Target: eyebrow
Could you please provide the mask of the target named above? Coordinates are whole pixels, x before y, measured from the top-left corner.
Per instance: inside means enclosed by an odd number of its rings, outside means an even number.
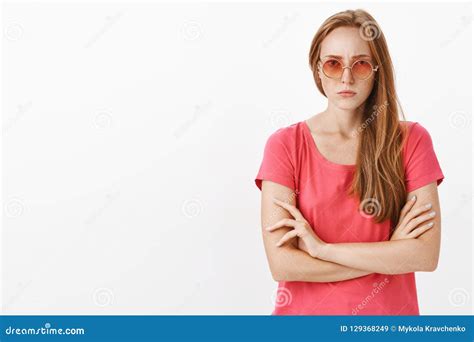
[[[361,58],[362,57],[366,57],[370,58],[371,56],[364,54],[360,54],[358,55],[353,55],[351,59]],[[340,59],[344,58],[342,56],[332,55],[327,55],[322,58],[325,58],[329,57],[331,58]]]

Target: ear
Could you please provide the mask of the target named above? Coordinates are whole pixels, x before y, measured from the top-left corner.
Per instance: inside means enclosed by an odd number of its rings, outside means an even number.
[[[317,64],[317,70],[319,78],[322,79],[321,63],[321,61],[318,61]]]

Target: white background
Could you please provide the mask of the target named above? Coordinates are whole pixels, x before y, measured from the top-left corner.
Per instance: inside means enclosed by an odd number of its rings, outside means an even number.
[[[434,273],[417,273],[420,314],[470,314],[472,302],[472,105],[472,10],[469,4],[284,3],[200,4],[64,4],[20,4],[3,5],[2,68],[2,200],[2,314],[271,314],[276,286],[268,269],[260,232],[260,192],[253,182],[262,158],[265,141],[274,130],[307,118],[324,109],[327,101],[317,90],[307,63],[312,36],[327,17],[344,9],[365,8],[375,17],[384,32],[395,67],[398,92],[407,120],[420,122],[430,132],[445,178],[439,189],[442,211],[442,243],[439,267]]]

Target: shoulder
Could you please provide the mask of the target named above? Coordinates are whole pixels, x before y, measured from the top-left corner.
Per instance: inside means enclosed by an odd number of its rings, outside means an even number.
[[[430,134],[426,128],[419,122],[405,121],[400,123],[406,127],[406,132],[407,136],[403,147],[406,163],[409,163],[418,158],[420,158],[427,153],[432,153],[434,148],[432,139]]]
[[[414,121],[401,121],[400,124],[406,129],[405,131],[407,135],[406,148],[413,148],[420,140],[424,140],[431,141],[431,137],[428,131],[421,123]]]
[[[294,123],[285,127],[280,128],[275,131],[268,137],[267,144],[274,145],[279,145],[283,146],[288,149],[290,149],[296,144],[294,144],[297,139],[298,135],[303,127],[301,127],[301,122],[297,122],[299,123]]]
[[[416,121],[400,121],[400,124],[405,127],[406,127],[407,130],[409,135],[414,135],[427,134],[428,132],[426,128],[420,123]]]

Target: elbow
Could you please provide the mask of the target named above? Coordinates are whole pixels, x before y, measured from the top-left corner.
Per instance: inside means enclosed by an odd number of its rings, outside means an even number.
[[[271,265],[270,264],[270,269],[273,280],[277,282],[281,281],[281,275],[278,269],[275,267]]]
[[[280,247],[277,252],[272,255],[273,257],[269,259],[269,265],[272,277],[276,282],[287,281],[295,281],[294,277],[296,273],[292,265],[291,256],[293,252],[293,248],[290,246],[286,246],[284,247]]]
[[[439,248],[434,248],[433,246],[425,244],[422,244],[420,248],[420,257],[421,255],[420,261],[422,261],[422,263],[419,268],[419,271],[428,272],[433,272],[437,269],[438,265],[439,257]]]
[[[422,266],[420,271],[427,272],[433,272],[437,269],[438,265],[438,257],[433,256],[433,257],[428,258],[427,260]]]
[[[290,267],[285,267],[285,263],[277,262],[275,262],[269,266],[271,271],[272,277],[276,282],[291,281],[296,281],[299,279],[295,279],[295,277],[297,273]]]
[[[433,272],[437,269],[438,265],[438,264],[437,260],[430,262],[426,265],[424,270],[422,271],[429,272]]]
[[[275,282],[278,282],[283,281],[282,277],[278,274],[274,272],[272,272],[272,277]]]
[[[277,282],[286,281],[291,281],[291,280],[287,271],[282,270],[282,267],[271,267],[271,272],[273,280]]]

